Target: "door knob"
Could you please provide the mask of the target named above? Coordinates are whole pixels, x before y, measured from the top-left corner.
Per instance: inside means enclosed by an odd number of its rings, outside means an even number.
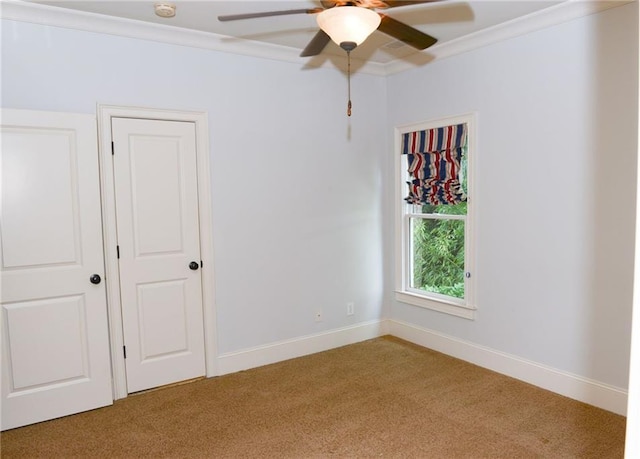
[[[100,275],[96,274],[94,274],[90,276],[90,282],[93,284],[100,284],[101,280],[101,279]]]
[[[197,262],[193,261],[189,263],[189,268],[192,270],[197,270],[199,266],[199,264]]]

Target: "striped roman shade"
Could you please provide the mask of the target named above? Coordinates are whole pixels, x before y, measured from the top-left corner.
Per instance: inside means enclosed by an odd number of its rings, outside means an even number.
[[[467,199],[460,182],[460,168],[463,150],[467,140],[467,124],[459,124],[420,131],[411,132],[403,134],[402,139],[401,153],[407,155],[408,161],[408,171],[410,175],[409,188],[409,194],[405,199],[409,204],[428,205],[457,204]]]

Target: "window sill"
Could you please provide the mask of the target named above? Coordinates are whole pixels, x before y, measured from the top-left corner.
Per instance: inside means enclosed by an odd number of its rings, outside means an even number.
[[[475,318],[475,309],[477,308],[458,304],[444,300],[429,298],[419,295],[406,292],[396,291],[395,296],[396,300],[400,302],[440,312],[472,320]]]

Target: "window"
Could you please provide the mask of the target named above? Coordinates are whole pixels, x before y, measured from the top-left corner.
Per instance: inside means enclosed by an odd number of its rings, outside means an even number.
[[[406,303],[472,319],[475,308],[473,300],[474,273],[472,268],[473,254],[472,158],[474,153],[474,115],[465,115],[396,128],[397,174],[397,225],[398,229],[396,299]]]

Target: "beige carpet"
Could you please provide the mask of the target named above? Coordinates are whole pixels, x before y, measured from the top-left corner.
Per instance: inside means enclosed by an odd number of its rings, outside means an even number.
[[[5,432],[0,437],[3,458],[52,457],[132,458],[137,457],[217,458],[318,458],[331,457],[462,458],[623,458],[625,418],[551,393],[426,349],[389,337],[384,337],[248,371],[131,396],[108,407]]]

